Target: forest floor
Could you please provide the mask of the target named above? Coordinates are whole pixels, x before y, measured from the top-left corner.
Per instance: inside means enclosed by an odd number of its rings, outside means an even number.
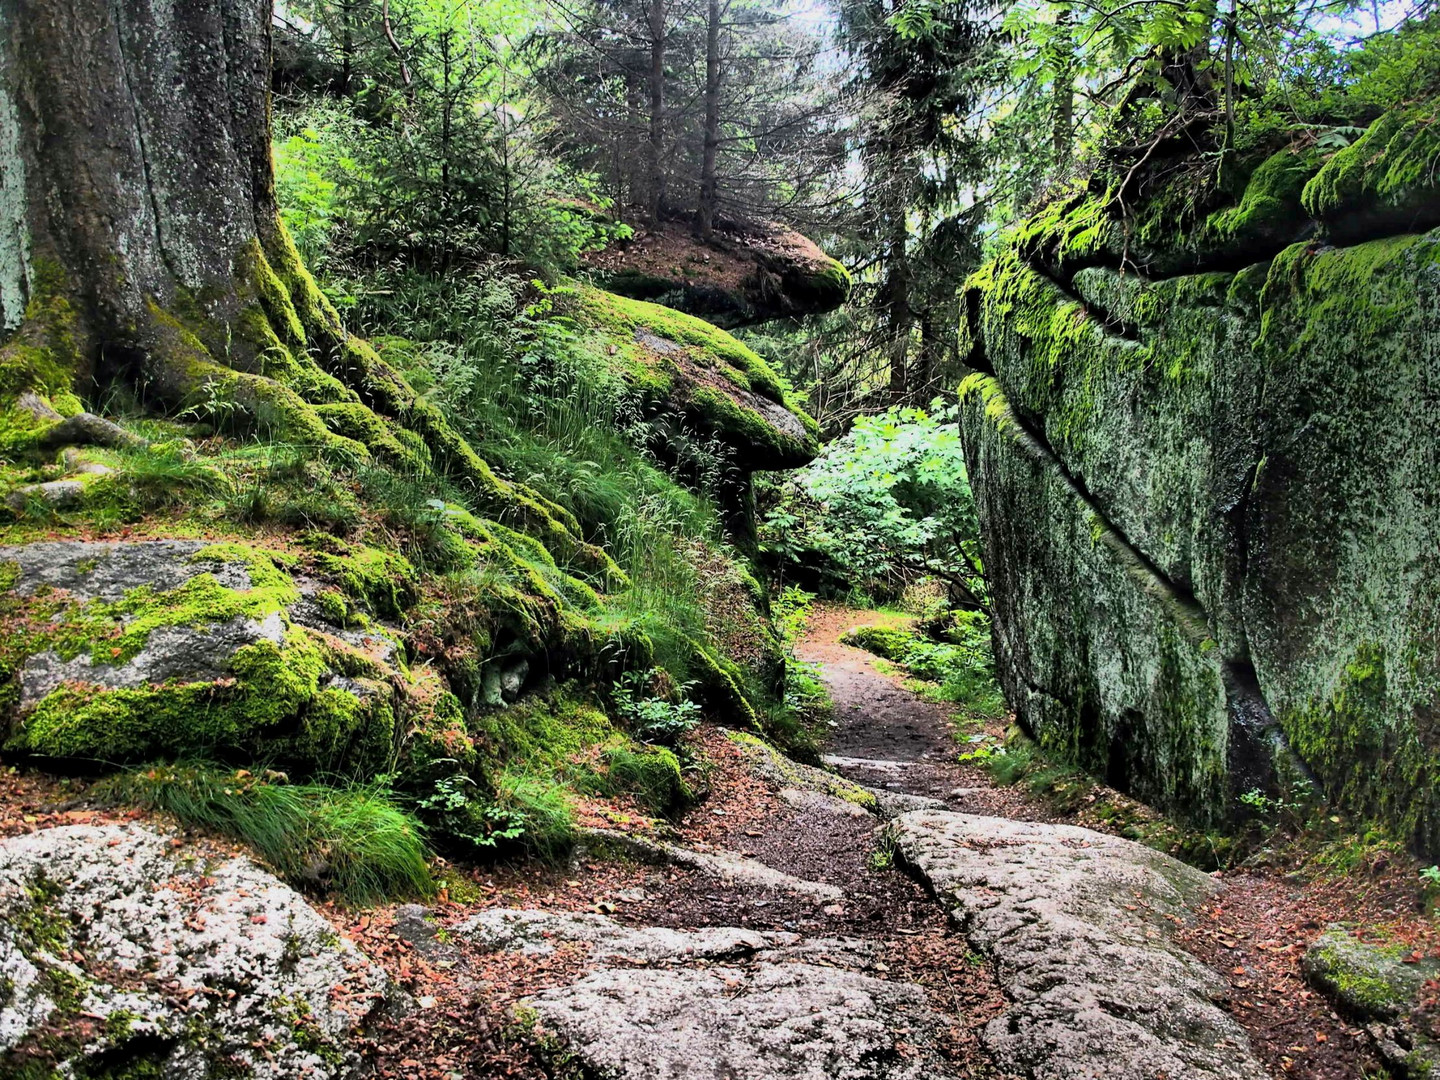
[[[556,1077],[556,1060],[538,1054],[515,1019],[517,1006],[539,991],[573,982],[586,968],[586,949],[561,948],[545,956],[470,948],[449,930],[489,907],[599,913],[625,925],[688,928],[722,926],[798,933],[809,939],[863,939],[876,947],[875,972],[922,986],[935,1013],[947,1020],[935,1049],[957,1076],[1003,1080],[983,1049],[980,1032],[1006,1005],[992,966],[973,953],[925,888],[892,866],[877,847],[877,821],[867,813],[848,816],[782,797],[780,786],[759,776],[743,749],[717,728],[702,728],[697,749],[711,762],[710,796],[674,824],[669,839],[692,850],[733,852],[806,880],[840,887],[845,899],[833,902],[668,865],[651,865],[584,854],[560,868],[532,862],[477,870],[450,869],[447,890],[429,906],[429,928],[416,933],[415,911],[401,904],[358,912],[323,903],[321,910],[416,998],[417,1008],[370,1031],[378,1076],[411,1080],[466,1080],[473,1077]],[[1414,942],[1417,955],[1438,955],[1434,925],[1416,910],[1414,867],[1376,862],[1347,877],[1299,874],[1292,865],[1218,873],[1227,888],[1177,937],[1182,946],[1225,976],[1231,990],[1223,1005],[1248,1032],[1256,1055],[1272,1076],[1338,1080],[1381,1075],[1366,1037],[1304,983],[1298,967],[1306,945],[1334,921],[1358,921]],[[826,606],[815,611],[797,654],[818,666],[834,703],[833,729],[823,748],[827,765],[872,789],[942,799],[952,811],[1106,829],[1087,809],[1124,798],[1101,787],[1066,810],[1022,785],[998,786],[982,764],[957,762],[959,746],[977,733],[1002,737],[1007,720],[979,720],[952,706],[925,700],[884,662],[838,641],[846,628],[895,616]],[[13,772],[0,776],[0,836],[63,824],[134,818],[86,806],[74,784]],[[615,814],[597,823],[618,831],[650,825]]]

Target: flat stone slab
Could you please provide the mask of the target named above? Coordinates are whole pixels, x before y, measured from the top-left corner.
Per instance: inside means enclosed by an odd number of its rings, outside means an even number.
[[[242,1075],[258,1080],[338,1080],[365,1074],[355,1036],[391,991],[389,980],[295,892],[242,857],[207,865],[149,828],[128,826],[54,828],[0,842],[0,1054],[0,1076],[29,1062],[68,1076],[167,1076],[179,1079]]]
[[[938,1024],[919,987],[831,967],[792,963],[773,965],[673,969],[605,970],[586,976],[571,986],[544,992],[530,1001],[542,1027],[562,1040],[593,1073],[622,1080],[692,1080],[713,1077],[729,1080],[920,1080],[949,1075],[935,1052],[930,1034]]]
[[[986,1027],[985,1040],[1000,1066],[1042,1080],[1264,1080],[1267,1074],[1252,1055],[1246,1034],[1217,1004],[1228,989],[1222,977],[1172,943],[1172,919],[1189,919],[1194,904],[1220,888],[1210,877],[1170,857],[1133,842],[1072,826],[1035,824],[949,812],[918,811],[899,817],[888,826],[898,859],[930,885],[972,947],[993,959],[1011,1007]]]
[[[546,990],[523,1003],[543,1045],[556,1040],[585,1067],[585,1074],[616,1080],[688,1080],[710,1076],[736,1080],[918,1080],[951,1077],[935,1048],[935,1035],[944,1022],[930,1010],[923,990],[911,983],[882,980],[873,942],[841,938],[804,938],[797,934],[726,927],[687,929],[624,925],[599,914],[492,908],[450,928],[454,939],[484,948],[544,956],[570,943],[586,948],[586,974],[569,985]]]
[[[617,851],[650,863],[679,866],[712,876],[729,885],[745,885],[801,895],[820,902],[833,903],[844,899],[844,891],[839,886],[799,878],[775,869],[759,861],[730,851],[718,849],[708,852],[608,829],[588,828],[579,831],[585,848]]]
[[[860,758],[836,755],[822,755],[821,760],[827,766],[839,769],[848,768],[891,773],[899,773],[923,763],[917,761],[905,760]]]

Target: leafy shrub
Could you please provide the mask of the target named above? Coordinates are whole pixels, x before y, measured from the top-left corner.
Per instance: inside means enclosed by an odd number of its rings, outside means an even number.
[[[945,620],[944,633],[948,640],[941,642],[930,640],[909,629],[900,627],[864,626],[849,630],[841,639],[844,643],[862,648],[897,664],[914,677],[937,685],[936,697],[962,706],[972,715],[995,719],[1004,715],[1006,703],[995,679],[988,618],[976,612],[955,612]]]
[[[670,696],[659,696],[652,689],[667,677],[659,668],[646,671],[631,671],[621,676],[612,690],[612,698],[617,712],[630,726],[632,734],[642,741],[672,748],[679,746],[684,738],[699,723],[701,713],[700,706],[686,697],[691,687],[687,684],[680,686]]]
[[[121,774],[104,781],[97,792],[101,797],[173,814],[185,826],[213,831],[240,841],[258,854],[279,876],[300,887],[329,889],[351,905],[363,905],[408,896],[430,896],[435,889],[419,824],[392,803],[386,791],[378,785],[325,786],[314,784],[289,784],[281,774],[226,770],[203,764],[160,765]]]
[[[484,798],[475,780],[464,773],[456,773],[436,780],[430,793],[414,800],[414,808],[425,820],[433,822],[436,832],[445,837],[447,841],[482,850],[492,850],[518,841],[525,835],[529,823],[522,811],[513,807],[499,805]]]
[[[955,409],[936,401],[929,411],[897,407],[880,414],[860,418],[846,435],[830,443],[813,463],[786,480],[761,524],[761,547],[780,563],[781,572],[796,575],[818,565],[823,579],[813,583],[842,591],[857,586],[877,598],[896,597],[919,577],[937,577],[946,582],[952,603],[983,607],[986,597],[979,555],[979,529],[965,468]]]

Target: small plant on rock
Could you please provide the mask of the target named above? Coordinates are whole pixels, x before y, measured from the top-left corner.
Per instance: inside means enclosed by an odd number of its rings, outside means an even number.
[[[687,698],[692,684],[684,684],[676,688],[670,696],[653,694],[653,688],[663,683],[666,674],[658,668],[645,671],[626,672],[617,682],[611,694],[619,716],[630,724],[634,737],[641,741],[672,748],[677,747],[688,733],[699,723],[701,711],[699,705]]]

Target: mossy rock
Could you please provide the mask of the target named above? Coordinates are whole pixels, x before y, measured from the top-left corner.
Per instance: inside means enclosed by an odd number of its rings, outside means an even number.
[[[1427,1080],[1440,1074],[1440,1042],[1436,1042],[1436,1018],[1422,1003],[1425,986],[1440,977],[1440,961],[1413,956],[1413,946],[1402,943],[1371,943],[1360,940],[1350,926],[1332,925],[1310,945],[1300,964],[1306,979],[1347,1015],[1367,1026],[1386,1065],[1394,1076],[1408,1080]]]
[[[771,320],[828,312],[844,305],[851,292],[851,279],[847,269],[802,235],[774,223],[749,223],[719,232],[708,244],[694,237],[688,223],[664,222],[659,229],[587,256],[586,262],[606,289],[630,298],[658,303],[702,318],[726,330]]]
[[[1309,946],[1302,961],[1302,971],[1307,979],[1355,1018],[1365,1021],[1393,1021],[1402,1017],[1415,1007],[1424,984],[1440,975],[1440,960],[1412,961],[1407,946],[1373,944],[1362,941],[1346,926],[1332,926]]]
[[[859,626],[846,631],[840,638],[841,643],[862,649],[887,660],[901,662],[909,652],[916,637],[911,630],[901,627],[873,626]]]
[[[1440,224],[1440,99],[1432,98],[1389,110],[1373,122],[1355,142],[1333,153],[1303,191],[1304,209],[1326,224],[1329,233],[1346,242],[1389,230],[1419,231]]]
[[[0,660],[10,712],[6,749],[51,758],[119,763],[161,756],[238,755],[247,760],[274,759],[307,771],[381,769],[392,753],[400,702],[392,683],[403,679],[404,657],[392,636],[376,628],[354,632],[335,625],[304,625],[295,618],[314,614],[292,569],[298,558],[245,544],[171,540],[143,542],[48,542],[0,549],[0,563],[10,567],[7,593],[0,602],[7,637]]]
[[[737,465],[746,470],[793,468],[809,462],[818,452],[818,429],[787,384],[760,356],[730,335],[701,319],[664,307],[583,286],[571,311],[579,328],[595,337],[598,353],[609,357],[612,370],[640,397],[659,442],[665,441],[667,422],[716,438],[734,452]]]
[[[1432,645],[1440,628],[1432,536],[1440,526],[1435,490],[1433,400],[1428,365],[1440,301],[1440,238],[1409,200],[1416,161],[1433,161],[1423,106],[1403,107],[1329,159],[1304,132],[1289,146],[1227,167],[1229,189],[1207,191],[1182,215],[1164,191],[1148,203],[1132,194],[1124,215],[1101,186],[1049,205],[970,280],[971,335],[988,370],[965,380],[962,432],[986,545],[985,568],[995,599],[996,662],[1010,703],[1048,751],[1205,828],[1233,822],[1237,796],[1278,784],[1302,762],[1332,804],[1433,851],[1440,842],[1440,800],[1432,780],[1440,766],[1440,668]]]

